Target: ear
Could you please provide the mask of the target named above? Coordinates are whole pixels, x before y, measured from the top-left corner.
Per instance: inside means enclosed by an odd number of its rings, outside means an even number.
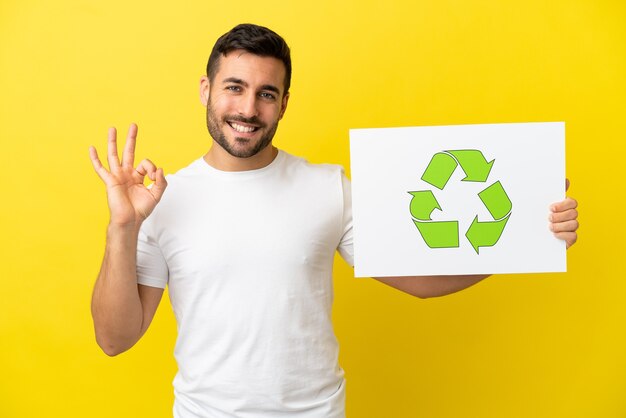
[[[209,102],[210,88],[210,83],[208,77],[205,75],[203,75],[200,80],[200,100],[202,104],[206,107],[207,106]]]
[[[288,91],[283,97],[281,105],[281,108],[279,116],[279,120],[282,119],[283,116],[286,110],[290,94]]]

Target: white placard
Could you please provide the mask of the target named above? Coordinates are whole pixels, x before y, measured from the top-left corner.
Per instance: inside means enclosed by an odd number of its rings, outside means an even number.
[[[354,225],[355,275],[361,277],[503,273],[563,272],[567,269],[565,243],[555,238],[548,227],[549,205],[565,199],[565,124],[561,122],[440,126],[350,130],[352,189]]]

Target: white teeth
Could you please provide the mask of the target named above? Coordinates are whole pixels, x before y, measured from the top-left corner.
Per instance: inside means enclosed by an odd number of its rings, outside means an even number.
[[[230,125],[237,131],[243,133],[248,133],[253,131],[257,128],[253,127],[248,127],[236,124],[237,123],[231,122]]]

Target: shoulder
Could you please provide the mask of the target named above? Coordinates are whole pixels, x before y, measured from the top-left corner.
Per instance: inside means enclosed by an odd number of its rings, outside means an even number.
[[[303,194],[317,198],[321,203],[323,196],[333,202],[337,202],[345,205],[351,194],[351,188],[350,181],[345,174],[344,168],[340,165],[327,163],[319,164],[310,163],[306,159],[285,153],[285,160],[282,165],[283,169],[281,175],[282,180],[298,190],[298,195]]]
[[[195,160],[187,166],[178,170],[175,173],[169,174],[166,177],[169,185],[173,181],[174,183],[181,182],[192,179],[202,176],[205,170],[203,170],[203,162],[202,158],[200,158]]]
[[[181,193],[185,194],[188,190],[192,190],[198,187],[198,184],[205,183],[210,176],[207,175],[206,163],[200,158],[190,163],[188,166],[184,167],[173,173],[166,175],[167,187],[164,193],[162,200],[168,200],[177,197],[177,195]]]
[[[310,163],[304,158],[292,155],[283,151],[281,151],[284,155],[284,165],[285,169],[288,173],[302,176],[322,179],[326,178],[335,180],[339,179],[345,175],[345,170],[341,165],[324,163],[320,164],[316,163]]]
[[[193,199],[193,191],[197,189],[199,183],[205,177],[202,165],[202,160],[201,158],[194,161],[187,166],[171,174],[166,175],[167,186],[161,199],[150,218],[158,218],[172,211],[176,211],[180,206],[188,204],[190,199]]]

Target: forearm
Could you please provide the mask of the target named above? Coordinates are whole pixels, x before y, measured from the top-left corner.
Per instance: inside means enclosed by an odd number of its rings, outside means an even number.
[[[115,355],[128,349],[139,339],[142,333],[143,312],[138,290],[136,271],[136,255],[138,231],[138,226],[122,226],[108,225],[105,253],[101,269],[95,285],[92,300],[92,313],[96,335],[96,339],[101,348],[109,355]]]
[[[491,275],[460,275],[456,276],[436,276],[382,277],[374,279],[411,295],[422,298],[428,298],[442,296],[457,292],[472,286],[490,276]]]

